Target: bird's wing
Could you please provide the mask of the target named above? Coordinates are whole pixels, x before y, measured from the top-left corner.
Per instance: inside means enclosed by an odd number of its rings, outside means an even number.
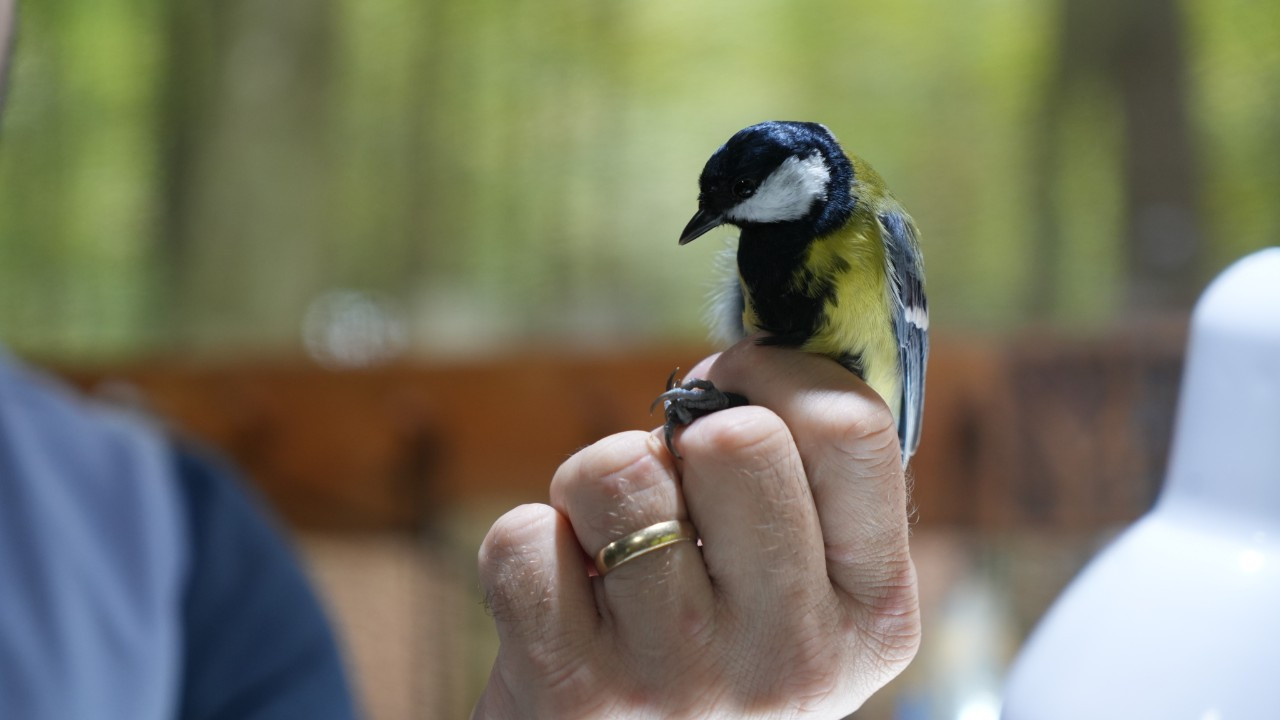
[[[928,334],[928,310],[924,287],[923,265],[918,245],[917,231],[911,218],[896,209],[878,213],[877,218],[884,236],[894,329],[899,348],[899,358],[902,380],[901,406],[899,413],[899,431],[904,467],[919,446],[925,390],[925,378],[929,345]]]

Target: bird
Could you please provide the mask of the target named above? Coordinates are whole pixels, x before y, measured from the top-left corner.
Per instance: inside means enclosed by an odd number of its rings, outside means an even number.
[[[767,121],[739,130],[711,155],[699,177],[698,209],[679,237],[681,247],[720,225],[735,225],[740,232],[723,286],[712,303],[713,322],[722,340],[733,342],[758,332],[761,345],[788,347],[828,356],[866,382],[887,404],[895,419],[904,469],[919,446],[929,344],[929,321],[922,256],[916,224],[868,162],[845,152],[828,127],[815,122]],[[749,403],[743,395],[720,390],[704,378],[679,383],[674,372],[654,404],[664,404],[666,446],[678,458],[673,439],[674,430],[712,412]]]

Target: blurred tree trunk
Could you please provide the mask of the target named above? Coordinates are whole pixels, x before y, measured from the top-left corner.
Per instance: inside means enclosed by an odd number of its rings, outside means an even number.
[[[1203,253],[1199,197],[1188,107],[1181,7],[1172,0],[1130,0],[1121,4],[1105,0],[1060,0],[1059,45],[1056,67],[1045,90],[1033,159],[1034,198],[1038,228],[1032,272],[1040,281],[1033,285],[1031,300],[1033,313],[1042,317],[1053,314],[1060,297],[1062,246],[1059,203],[1067,178],[1063,178],[1063,138],[1071,104],[1085,101],[1090,90],[1100,90],[1105,103],[1115,102],[1122,118],[1119,150],[1123,175],[1124,301],[1128,311],[1143,314],[1190,307],[1201,284],[1199,261]]]
[[[1197,296],[1200,283],[1198,262],[1204,250],[1199,209],[1199,184],[1196,170],[1188,105],[1181,5],[1171,0],[1131,0],[1115,5],[1124,11],[1121,38],[1111,57],[1111,74],[1116,80],[1125,121],[1125,173],[1127,197],[1128,297],[1130,309],[1141,312],[1188,308]]]
[[[192,230],[188,225],[192,206],[195,202],[192,179],[199,141],[204,132],[213,102],[215,38],[224,29],[215,25],[216,13],[213,5],[189,0],[177,0],[167,5],[166,44],[160,95],[160,139],[158,171],[161,177],[160,221],[154,238],[158,272],[158,298],[163,299],[155,309],[156,326],[152,331],[161,345],[183,341],[189,336],[184,322],[188,309],[181,287],[189,255]]]
[[[232,341],[265,347],[297,340],[301,315],[318,282],[317,269],[330,233],[329,96],[334,0],[286,0],[275,2],[178,0],[171,5],[167,71],[162,98],[164,141],[160,162],[167,197],[158,242],[166,279],[162,294],[168,343],[218,348]]]

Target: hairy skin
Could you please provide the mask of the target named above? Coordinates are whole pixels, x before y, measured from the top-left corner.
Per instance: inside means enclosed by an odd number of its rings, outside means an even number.
[[[659,431],[621,433],[584,449],[564,463],[551,483],[551,503],[520,506],[496,521],[480,551],[480,575],[502,642],[491,677],[474,713],[474,718],[837,718],[853,711],[908,664],[918,648],[920,630],[915,572],[909,555],[906,490],[893,415],[876,394],[840,365],[824,357],[761,346],[749,339],[691,371],[759,404],[715,412],[676,434],[683,460],[669,453]],[[614,539],[654,523],[675,518],[692,521],[703,544],[679,543],[621,565],[606,577],[587,577],[587,558]]]

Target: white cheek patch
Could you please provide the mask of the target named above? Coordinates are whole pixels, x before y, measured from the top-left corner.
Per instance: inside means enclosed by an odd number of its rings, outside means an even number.
[[[820,153],[816,152],[805,158],[789,157],[763,181],[754,195],[730,209],[725,216],[729,221],[764,223],[784,222],[798,219],[806,215],[817,200],[825,200],[830,173]]]

